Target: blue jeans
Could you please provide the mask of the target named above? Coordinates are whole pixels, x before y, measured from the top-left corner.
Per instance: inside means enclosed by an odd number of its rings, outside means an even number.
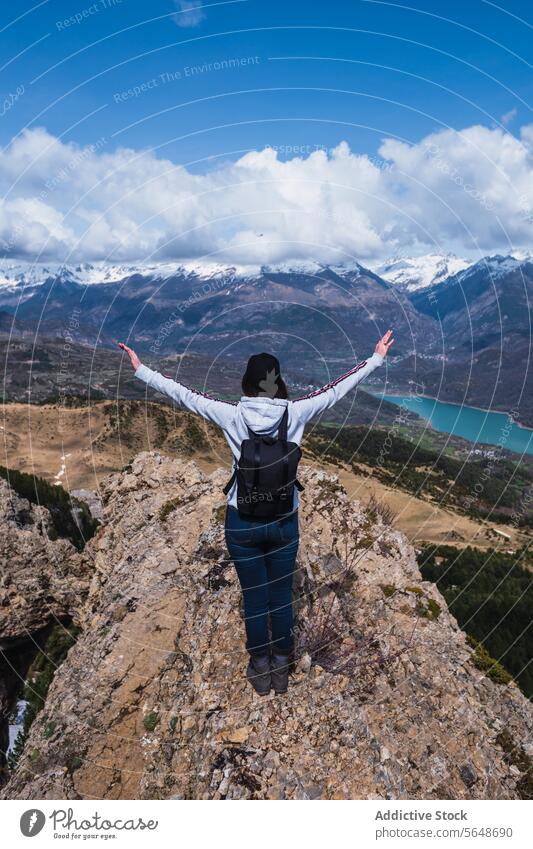
[[[243,593],[247,640],[246,647],[251,654],[259,654],[267,652],[270,646],[282,652],[292,652],[293,645],[292,581],[299,542],[298,517],[297,510],[286,516],[273,519],[255,519],[241,517],[237,509],[227,506],[225,528],[226,543],[230,556],[234,563]],[[271,641],[268,630],[270,616]]]

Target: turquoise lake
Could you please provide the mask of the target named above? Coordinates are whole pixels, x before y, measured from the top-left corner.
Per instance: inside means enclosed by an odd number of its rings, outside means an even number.
[[[443,402],[430,398],[414,396],[380,395],[383,399],[416,413],[430,423],[435,430],[456,435],[475,443],[499,445],[508,450],[521,454],[525,453],[533,455],[533,430],[520,427],[515,421],[510,425],[511,418],[504,413],[484,411],[476,408]]]

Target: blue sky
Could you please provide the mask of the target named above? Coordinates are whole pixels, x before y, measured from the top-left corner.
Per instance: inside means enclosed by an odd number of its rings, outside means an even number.
[[[382,136],[394,136],[414,142],[442,125],[458,129],[475,123],[496,124],[507,114],[509,132],[531,120],[531,39],[533,31],[511,15],[532,21],[528,2],[505,2],[506,13],[493,4],[480,2],[421,2],[409,9],[408,4],[349,1],[321,3],[247,0],[243,2],[204,4],[203,12],[174,16],[177,4],[170,0],[99,2],[50,0],[39,5],[24,1],[2,6],[2,54],[11,63],[1,72],[4,97],[22,84],[26,93],[2,119],[1,133],[3,145],[25,126],[43,125],[55,135],[84,144],[109,135],[110,145],[165,146],[165,155],[182,162],[272,144],[290,150],[291,146],[332,146],[345,138],[354,151],[375,153]],[[186,74],[188,69],[227,59],[248,60],[244,66]],[[123,96],[128,89],[157,81],[136,97]],[[80,23],[64,23],[69,17],[86,12]]]
[[[495,161],[494,151],[506,134],[524,144],[522,129],[533,123],[531,112],[533,15],[527,2],[435,2],[427,0],[416,5],[356,0],[333,0],[327,3],[246,0],[214,3],[125,0],[49,0],[33,3],[23,1],[2,6],[0,25],[3,65],[1,72],[3,102],[0,143],[16,152],[23,134],[41,129],[63,146],[98,146],[100,162],[127,147],[185,167],[189,176],[210,174],[240,160],[244,153],[274,147],[278,162],[333,149],[344,141],[353,156],[367,154],[378,168],[383,162],[384,139],[418,146],[434,134],[481,126],[491,133],[474,141],[475,154],[460,178],[478,193],[501,196],[485,173],[470,179],[479,145],[498,180],[502,171],[516,201],[518,225],[502,235],[495,220],[472,235],[478,209],[471,215],[460,197],[461,232],[449,225],[421,238],[425,246],[475,254],[507,242],[523,245],[529,238],[529,197],[523,194],[530,173],[513,173],[514,147],[504,163]],[[410,244],[419,252],[421,233],[394,220],[377,236],[356,240],[352,249],[362,255],[384,252],[387,239],[393,252]],[[46,180],[34,167],[26,168],[24,188],[12,171],[25,152],[12,155],[3,188],[23,201]],[[60,195],[67,181],[62,179],[41,195],[41,203],[64,216]],[[39,240],[24,237],[25,246],[18,246],[18,235],[3,235],[14,254],[33,253]],[[43,208],[42,217],[56,247],[70,240]],[[437,203],[455,206],[447,178],[440,174]],[[395,203],[410,195],[417,173],[414,165],[409,184],[395,185]],[[427,212],[416,197],[411,214],[425,220]],[[464,161],[463,153],[454,149],[444,160]],[[207,237],[191,247],[192,254],[203,251]],[[32,150],[47,143],[34,134]],[[376,230],[370,210],[368,232]],[[227,241],[233,234],[226,226],[223,237]]]

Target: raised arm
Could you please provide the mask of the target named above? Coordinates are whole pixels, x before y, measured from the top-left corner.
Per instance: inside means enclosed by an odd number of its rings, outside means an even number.
[[[189,388],[178,382],[166,377],[142,364],[134,351],[122,343],[118,344],[128,355],[132,366],[135,370],[135,376],[157,391],[166,395],[181,406],[224,428],[228,426],[234,418],[236,406],[233,402],[225,401],[211,397],[205,394]]]
[[[382,363],[393,341],[391,329],[378,342],[374,353],[369,359],[361,361],[345,375],[302,398],[298,398],[291,402],[293,415],[305,423],[325,410],[330,408],[354,388]]]

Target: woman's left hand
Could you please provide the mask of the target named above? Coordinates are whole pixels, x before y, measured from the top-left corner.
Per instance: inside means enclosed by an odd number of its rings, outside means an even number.
[[[379,353],[382,357],[386,356],[390,347],[394,343],[393,335],[393,331],[389,329],[382,338],[376,345],[375,352]]]
[[[135,351],[127,346],[123,343],[117,343],[120,348],[126,352],[130,360],[130,362],[135,371],[137,370],[141,364],[141,362]]]

